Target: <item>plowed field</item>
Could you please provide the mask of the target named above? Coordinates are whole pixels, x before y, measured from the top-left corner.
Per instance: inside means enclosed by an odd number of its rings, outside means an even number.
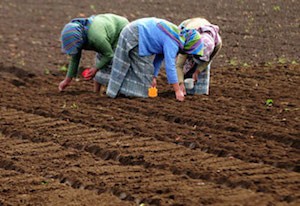
[[[108,205],[112,206],[141,205],[266,205],[300,205],[300,134],[299,130],[300,102],[299,90],[300,80],[299,49],[299,6],[296,1],[239,1],[223,0],[217,2],[192,0],[182,6],[182,1],[94,1],[71,1],[53,0],[38,1],[4,0],[0,2],[0,16],[3,20],[0,24],[0,205]],[[92,83],[78,79],[64,92],[58,92],[57,85],[65,76],[57,69],[67,62],[67,56],[60,54],[59,34],[62,27],[70,18],[105,12],[119,13],[131,20],[145,16],[155,16],[165,18],[177,23],[194,14],[204,16],[221,27],[224,47],[212,66],[210,96],[187,96],[185,102],[177,102],[164,74],[159,77],[159,97],[147,99],[120,97],[116,99],[101,97],[92,92]],[[88,52],[82,62],[83,66],[89,66],[93,60],[93,54]],[[266,104],[268,99],[274,102]]]

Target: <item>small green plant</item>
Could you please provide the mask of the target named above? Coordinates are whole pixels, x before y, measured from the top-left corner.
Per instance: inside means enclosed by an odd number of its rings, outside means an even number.
[[[50,70],[48,69],[44,69],[44,73],[45,75],[49,75],[50,74]]]
[[[94,5],[90,5],[91,10],[95,12],[96,10],[95,6]]]
[[[290,63],[293,65],[298,65],[298,62],[295,60],[294,60]]]
[[[263,65],[267,66],[271,66],[272,64],[272,62],[267,62]]]
[[[278,63],[281,64],[286,64],[287,63],[287,59],[285,57],[281,57],[278,59]]]
[[[247,63],[244,63],[243,65],[244,67],[248,67],[251,66]]]
[[[268,107],[273,106],[273,100],[271,99],[267,99],[265,103],[267,107],[268,106],[270,106]]]
[[[63,109],[67,107],[67,105],[66,101],[65,101],[62,107]]]
[[[237,66],[238,64],[238,62],[236,58],[232,58],[234,59],[230,59],[229,64],[232,66]]]
[[[65,72],[63,73],[67,72],[68,69],[66,65],[64,65],[60,67],[59,70],[61,72]]]
[[[72,109],[77,109],[78,107],[79,106],[75,103],[74,102],[71,106]]]
[[[273,8],[273,10],[277,12],[280,11],[280,6],[276,5],[274,5]]]
[[[44,185],[48,184],[48,181],[43,180],[42,182],[41,180],[41,184]]]

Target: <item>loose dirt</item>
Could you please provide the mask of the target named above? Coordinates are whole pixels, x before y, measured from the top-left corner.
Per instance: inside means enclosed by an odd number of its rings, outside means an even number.
[[[299,85],[300,81],[299,50],[299,7],[296,1],[252,1],[248,0],[240,1],[223,0],[218,2],[192,0],[183,5],[181,1],[132,1],[67,1],[55,0],[35,1],[3,0],[0,4],[0,16],[3,20],[0,24],[0,180],[0,205],[108,205],[112,206],[145,205],[299,205],[300,189],[300,150],[299,127],[300,106]],[[210,96],[187,96],[185,102],[177,102],[164,74],[158,78],[158,97],[146,99],[120,97],[115,100],[92,93],[92,83],[79,78],[64,92],[58,92],[58,84],[65,76],[58,69],[69,61],[60,52],[59,36],[61,28],[72,17],[111,12],[125,16],[130,20],[147,16],[161,17],[177,23],[192,16],[203,16],[221,27],[224,46],[212,66]],[[93,64],[93,53],[86,52],[82,63],[83,67]],[[272,99],[272,104],[266,105],[267,99]]]

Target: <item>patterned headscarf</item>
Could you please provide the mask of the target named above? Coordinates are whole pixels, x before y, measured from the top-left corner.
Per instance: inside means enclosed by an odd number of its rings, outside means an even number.
[[[88,18],[77,18],[70,21],[72,22],[67,23],[64,27],[61,33],[62,51],[63,52],[69,55],[73,55],[77,54],[87,40],[87,32],[90,25],[94,17],[95,16],[92,16]]]
[[[220,37],[218,33],[219,31],[219,27],[216,25],[211,25],[213,24],[209,25],[208,25],[200,27],[198,30],[199,31],[201,35],[201,40],[199,41],[203,42],[204,46],[204,52],[203,56],[199,57],[200,60],[208,62],[209,60],[210,62],[211,55],[213,52],[216,46],[221,43]]]
[[[202,56],[203,54],[203,46],[204,48],[203,42],[199,41],[201,37],[198,31],[194,29],[180,29],[175,25],[169,22],[165,21],[161,21],[156,25],[164,32],[170,37],[176,41],[181,49],[186,53],[189,54],[198,55]]]

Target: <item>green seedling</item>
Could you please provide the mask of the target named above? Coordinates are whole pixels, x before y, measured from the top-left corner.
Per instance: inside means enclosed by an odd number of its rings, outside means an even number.
[[[284,108],[284,111],[296,111],[300,110],[300,108]]]
[[[41,181],[41,184],[44,185],[48,184],[48,182],[46,181]]]
[[[72,109],[77,109],[78,107],[76,103],[73,103],[71,106]]]
[[[251,66],[247,63],[244,63],[243,65],[244,67],[248,67]]]
[[[67,105],[66,101],[65,101],[62,107],[63,109],[67,107]]]
[[[237,60],[235,59],[230,59],[229,64],[233,66],[237,66],[238,64]]]
[[[285,57],[281,57],[278,59],[278,63],[282,64],[286,64],[287,63],[287,59]]]
[[[272,62],[267,62],[266,61],[265,66],[271,66],[272,64]]]
[[[66,65],[64,65],[60,67],[59,70],[61,72],[67,72],[68,69]]]
[[[277,12],[280,11],[280,6],[276,5],[274,7],[273,5],[273,10]]]
[[[50,74],[50,70],[49,69],[45,69],[44,72],[45,75],[49,75]]]
[[[273,106],[273,100],[271,99],[267,99],[265,103],[267,106]]]

